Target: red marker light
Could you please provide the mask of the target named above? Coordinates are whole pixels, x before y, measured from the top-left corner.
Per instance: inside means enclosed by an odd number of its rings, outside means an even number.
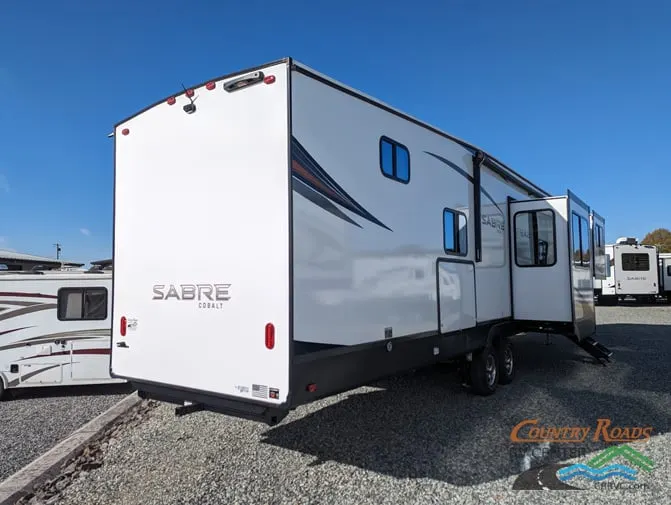
[[[271,84],[275,82],[275,80],[276,80],[274,75],[269,75],[264,78],[264,83],[267,84]]]
[[[174,105],[176,103],[176,99],[175,97],[171,97],[167,99],[167,104],[170,105]]]
[[[126,136],[127,135],[129,134],[129,130],[130,129],[126,128],[122,130],[122,135]]]
[[[122,316],[120,320],[120,332],[121,336],[126,336],[127,326],[127,320],[125,316]]]
[[[268,323],[265,327],[265,344],[267,349],[273,349],[275,344],[275,328],[272,323]]]
[[[214,82],[208,82],[206,85],[206,89],[208,90],[212,90],[216,87],[216,83]]]
[[[189,97],[193,97],[194,95],[194,90],[190,89],[186,91],[186,96]]]
[[[313,383],[307,386],[306,389],[308,392],[313,393],[317,391],[317,385]]]

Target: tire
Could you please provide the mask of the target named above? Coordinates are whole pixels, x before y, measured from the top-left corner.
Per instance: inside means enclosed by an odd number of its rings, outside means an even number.
[[[1,401],[5,400],[7,396],[7,392],[5,386],[2,376],[0,376],[0,401]]]
[[[498,380],[499,384],[503,385],[510,384],[514,380],[516,373],[516,364],[514,356],[514,349],[512,344],[507,337],[502,337],[496,347],[497,351],[497,358],[499,367]]]
[[[488,346],[474,354],[470,366],[470,380],[472,391],[476,394],[482,396],[488,396],[494,393],[497,387],[499,371],[498,365],[497,350],[492,346]]]

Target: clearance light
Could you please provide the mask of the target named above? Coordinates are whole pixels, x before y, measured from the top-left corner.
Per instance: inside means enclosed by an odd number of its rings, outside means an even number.
[[[121,336],[126,336],[127,328],[127,320],[125,316],[122,316],[120,320],[120,332]]]
[[[266,84],[271,84],[275,82],[275,80],[276,80],[274,75],[268,75],[270,76],[266,76],[263,81]]]
[[[130,129],[126,128],[122,130],[122,135],[126,136],[127,135],[129,134],[129,130]]]
[[[194,95],[194,91],[193,89],[190,89],[186,90],[186,96],[189,97],[193,97]]]
[[[272,323],[268,323],[265,327],[265,345],[267,349],[273,349],[275,344],[275,328]]]
[[[317,385],[313,383],[307,385],[306,390],[311,393],[313,393],[317,391]]]
[[[206,89],[208,90],[212,90],[216,87],[216,83],[214,82],[208,82],[206,85]]]
[[[176,99],[175,97],[171,97],[167,99],[167,104],[170,105],[174,105],[176,103]]]

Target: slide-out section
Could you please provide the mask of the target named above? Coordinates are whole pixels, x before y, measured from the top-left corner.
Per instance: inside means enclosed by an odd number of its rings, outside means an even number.
[[[154,387],[164,386],[188,399],[188,391],[269,404],[283,403],[288,395],[290,334],[289,319],[289,197],[288,66],[284,63],[210,82],[171,97],[120,124],[115,130],[114,313],[111,368],[113,374]]]
[[[512,311],[514,319],[524,321],[533,321],[571,323],[572,319],[572,300],[569,282],[569,265],[567,236],[567,202],[565,197],[510,201],[511,231],[511,260],[513,291]]]

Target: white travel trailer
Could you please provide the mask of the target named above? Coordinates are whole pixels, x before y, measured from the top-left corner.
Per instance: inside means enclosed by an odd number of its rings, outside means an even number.
[[[525,331],[564,334],[603,362],[612,354],[594,340],[596,325],[593,291],[594,261],[605,271],[605,256],[592,254],[594,222],[604,227],[604,221],[572,193],[554,197],[485,152],[288,58],[206,82],[163,99],[115,126],[114,282],[111,375],[131,380],[141,396],[179,404],[178,413],[201,408],[275,424],[298,405],[357,387],[384,376],[454,358],[465,359],[473,391],[486,395],[514,378],[515,362],[508,337]],[[166,247],[166,237],[181,237]]]
[[[655,246],[639,244],[635,238],[622,237],[617,239],[616,244],[606,245],[607,266],[606,278],[602,280],[601,286],[596,286],[595,294],[599,303],[608,304],[614,304],[627,297],[632,297],[639,301],[654,302],[659,292],[657,250]]]
[[[9,390],[16,388],[96,384],[126,382],[111,377],[109,372],[111,317],[111,301],[112,273],[101,269],[93,269],[89,271],[47,270],[0,273],[0,398]]]
[[[658,253],[659,281],[659,294],[664,297],[665,297],[667,302],[671,302],[671,253]]]

